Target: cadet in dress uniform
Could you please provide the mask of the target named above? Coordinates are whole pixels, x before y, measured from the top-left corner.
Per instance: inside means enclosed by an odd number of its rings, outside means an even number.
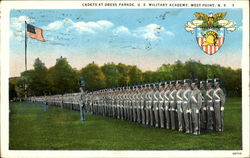
[[[179,131],[183,131],[183,114],[182,103],[183,99],[182,97],[183,95],[182,82],[183,81],[179,80],[176,83],[176,91],[177,89],[176,95],[177,109],[178,123]]]
[[[146,97],[146,125],[149,125],[150,123],[150,117],[151,103],[151,97],[150,90],[151,92],[150,84],[147,84],[146,89],[147,87],[145,95]]]
[[[223,119],[224,115],[223,111],[224,113],[225,96],[224,92],[223,91],[220,86],[220,81],[217,77],[215,80],[214,78],[214,84],[215,86],[213,96],[214,103],[215,119],[215,130],[221,132],[224,130],[224,121]]]
[[[127,96],[127,100],[128,104],[127,102],[128,110],[128,120],[132,122],[132,92],[131,94],[132,90],[132,87],[129,86],[128,89]]]
[[[191,98],[191,112],[192,116],[193,130],[193,134],[196,135],[200,134],[200,114],[199,112],[201,107],[202,101],[202,95],[199,89],[198,88],[198,80],[193,80],[192,84],[191,85],[192,89],[191,94],[190,100]]]
[[[141,88],[142,90],[141,86],[138,85],[137,87],[136,94],[135,99],[136,97],[136,105],[137,107],[136,111],[137,119],[137,123],[141,123],[141,109],[140,105],[141,101],[141,94],[142,96],[141,92],[142,94]]]
[[[137,118],[136,116],[137,106],[137,97],[136,99],[137,91],[137,86],[134,86],[131,92],[131,98],[132,112],[131,110],[132,114],[132,121],[135,122],[136,122]]]
[[[165,83],[159,83],[159,101],[158,99],[159,103],[158,101],[159,109],[159,114],[160,122],[159,120],[160,124],[160,127],[163,128],[164,128],[164,98],[165,100],[164,95],[165,91],[164,90]]]
[[[117,110],[117,119],[120,119],[120,111],[121,113],[120,106],[120,99],[121,101],[120,94],[121,94],[120,91],[120,87],[118,87],[117,90],[116,102]]]
[[[192,133],[192,128],[191,124],[192,126],[191,115],[191,101],[190,103],[191,95],[191,87],[190,89],[191,80],[187,79],[185,79],[184,82],[184,90],[182,98],[183,98],[183,102],[182,106],[184,118],[185,128],[185,132],[188,133]]]
[[[129,120],[129,88],[127,85],[124,96],[125,98],[124,97],[125,102],[124,107],[125,105],[125,112],[124,117],[125,115],[125,120]]]
[[[170,109],[171,111],[170,104],[170,97],[169,99],[170,89],[169,82],[165,82],[164,95],[164,106],[165,120],[166,128],[169,129],[170,129]]]
[[[207,113],[207,130],[209,131],[213,131],[214,127],[213,129],[214,123],[214,104],[213,95],[214,91],[213,86],[213,81],[214,83],[213,79],[207,79],[206,83],[207,89],[206,93],[206,97]]]
[[[140,101],[141,116],[141,121],[144,126],[146,123],[146,117],[145,110],[146,106],[145,108],[146,100],[146,85],[144,85],[146,84],[142,85],[139,93],[141,98]]]
[[[115,89],[112,89],[110,96],[111,94],[111,105],[112,113],[111,117],[115,118],[115,98],[116,94]]]
[[[115,114],[114,118],[118,118],[118,108],[119,102],[118,104],[118,99],[119,91],[117,86],[115,89],[115,98],[114,96],[115,100]]]
[[[149,120],[150,126],[153,126],[154,124],[154,116],[153,107],[153,103],[154,97],[153,99],[154,95],[153,97],[154,93],[154,84],[151,84],[150,87],[150,89],[148,97],[150,98],[150,101],[149,104],[150,102],[149,107]]]
[[[206,82],[204,81],[200,81],[200,89],[202,96],[202,104],[200,112],[201,118],[200,117],[201,121],[200,119],[201,123],[200,121],[201,125],[201,129],[206,129],[207,119],[207,113],[206,98],[206,89],[205,85],[206,87]]]
[[[108,98],[107,97],[108,93],[108,89],[105,89],[104,92],[103,100],[104,110],[104,116],[107,117],[108,113],[108,104],[107,106],[108,102]]]
[[[175,87],[175,81],[171,81],[170,84],[170,92],[169,96],[170,100],[170,115],[171,125],[171,129],[173,130],[177,129],[176,124],[176,105],[177,107],[176,102],[176,93],[177,91]]]
[[[153,90],[152,102],[153,108],[152,107],[154,114],[153,113],[154,117],[154,119],[153,117],[155,127],[159,127],[159,114],[158,116],[159,110],[159,103],[158,105],[159,101],[159,93],[158,86],[159,86],[156,82],[153,87],[154,92]]]
[[[101,92],[100,102],[101,106],[101,116],[105,116],[105,89],[102,89]]]

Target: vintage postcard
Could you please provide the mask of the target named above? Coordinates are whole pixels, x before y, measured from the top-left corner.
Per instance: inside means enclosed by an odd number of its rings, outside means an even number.
[[[237,2],[233,1],[2,1],[1,6],[1,157],[249,157],[249,5],[248,1],[242,0]]]

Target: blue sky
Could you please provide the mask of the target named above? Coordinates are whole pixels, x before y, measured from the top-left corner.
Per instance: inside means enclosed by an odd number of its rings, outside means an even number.
[[[242,9],[116,9],[94,10],[90,9],[86,10],[56,10],[11,10],[10,15],[10,76],[18,76],[24,69],[24,21],[43,29],[46,42],[40,42],[30,38],[28,40],[28,68],[31,69],[34,62],[35,58],[39,57],[45,63],[47,67],[53,66],[60,56],[66,57],[72,66],[79,69],[93,61],[100,65],[110,62],[121,63],[136,65],[144,71],[149,70],[155,70],[163,64],[172,63],[177,60],[186,61],[190,59],[200,60],[204,64],[219,64],[223,66],[229,66],[235,69],[241,67],[242,44]],[[202,12],[207,14],[210,12],[216,13],[221,12],[227,12],[225,19],[236,22],[236,30],[233,32],[226,32],[226,39],[221,49],[215,54],[210,56],[201,51],[195,39],[195,35],[189,32],[185,31],[185,24],[189,21],[195,19],[194,12]]]

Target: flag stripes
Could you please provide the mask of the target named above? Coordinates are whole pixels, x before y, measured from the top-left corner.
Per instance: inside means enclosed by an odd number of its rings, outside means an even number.
[[[201,45],[203,44],[204,41],[205,43],[205,38],[203,37],[198,37],[196,38],[197,42],[203,51],[208,54],[211,55],[215,53],[219,50],[222,45],[224,41],[224,38],[222,37],[218,37],[218,45],[220,46],[213,46],[207,45],[209,46],[205,46]]]
[[[45,40],[43,36],[43,30],[34,26],[30,24],[27,24],[27,28],[28,36],[31,38],[36,39],[40,41],[45,42]]]

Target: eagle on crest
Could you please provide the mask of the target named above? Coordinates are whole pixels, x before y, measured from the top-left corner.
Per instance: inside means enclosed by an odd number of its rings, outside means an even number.
[[[218,29],[219,29],[223,26],[219,25],[218,21],[224,19],[226,15],[226,12],[222,12],[214,14],[210,13],[209,15],[199,12],[195,12],[194,14],[195,16],[198,20],[202,20],[203,21],[201,25],[199,27],[203,29],[213,28]]]

